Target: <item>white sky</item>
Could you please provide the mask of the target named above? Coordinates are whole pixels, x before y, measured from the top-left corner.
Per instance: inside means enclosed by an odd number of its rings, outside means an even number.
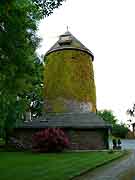
[[[88,48],[93,52],[95,58],[93,63],[94,67],[96,88],[97,100],[97,106],[98,110],[103,109],[111,109],[115,114],[120,121],[125,122],[128,118],[126,114],[126,110],[132,106],[135,101],[135,85],[134,81],[135,75],[135,0],[66,0],[60,8],[55,10],[53,14],[47,18],[41,21],[39,28],[39,34],[43,39],[40,49],[37,51],[41,54],[45,54],[46,51],[58,40],[58,36],[66,31],[66,26],[69,25],[69,31],[78,39]]]

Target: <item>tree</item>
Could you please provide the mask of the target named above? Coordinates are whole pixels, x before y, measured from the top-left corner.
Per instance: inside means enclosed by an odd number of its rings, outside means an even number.
[[[113,136],[117,137],[126,138],[126,134],[127,135],[129,130],[126,126],[125,124],[115,124],[113,128],[112,127],[112,132]]]
[[[112,111],[110,110],[101,110],[103,111],[98,111],[97,114],[98,115],[104,119],[104,120],[112,125],[115,125],[117,121],[116,117],[114,116]]]
[[[38,12],[40,12],[43,16],[47,17],[45,16],[48,16],[53,13],[53,9],[58,8],[61,4],[62,6],[62,2],[65,0],[32,0],[32,1],[36,6],[38,8]]]
[[[14,0],[1,0],[0,3],[0,124],[1,130],[0,132],[4,132],[8,133],[8,130],[14,126],[17,120],[20,120],[24,111],[28,108],[28,93],[33,92],[35,84],[34,83],[36,79],[36,74],[37,64],[35,61],[37,58],[35,51],[40,41],[36,34],[38,22],[40,19],[51,14],[55,8],[59,6],[63,0],[20,0],[22,1]]]
[[[40,61],[40,60],[38,57],[35,63],[36,63],[35,75],[34,78],[32,82],[33,88],[31,92],[26,93],[27,105],[28,108],[31,113],[31,116],[34,118],[38,118],[36,117],[42,116],[43,106],[43,64],[42,62],[44,61]]]
[[[98,115],[102,118],[108,123],[112,125],[112,135],[118,137],[125,138],[128,132],[128,129],[124,123],[119,124],[117,119],[111,110],[101,110],[103,111],[98,111],[97,114]]]
[[[132,123],[133,125],[133,119],[135,116],[135,104],[133,104],[132,108],[128,109],[127,112],[127,113],[130,117],[130,119],[126,121],[128,121],[128,124],[129,128]]]

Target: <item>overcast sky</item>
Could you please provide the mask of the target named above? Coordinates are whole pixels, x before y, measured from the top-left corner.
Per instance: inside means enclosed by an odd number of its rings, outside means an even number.
[[[93,52],[94,56],[94,67],[96,88],[97,100],[97,106],[98,110],[105,109],[111,109],[115,114],[120,121],[125,122],[128,118],[125,111],[135,103],[135,81],[134,83],[135,75],[135,0],[66,0],[60,8],[55,10],[53,14],[47,18],[41,21],[39,28],[39,34],[43,39],[40,49],[37,51],[41,54],[45,54],[46,51],[58,40],[58,36],[66,31],[66,26],[69,25],[69,31],[78,39],[89,49]]]

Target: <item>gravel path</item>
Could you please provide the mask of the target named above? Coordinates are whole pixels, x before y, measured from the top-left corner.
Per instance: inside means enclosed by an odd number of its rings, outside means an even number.
[[[123,158],[119,160],[117,160],[113,162],[96,169],[86,174],[79,177],[74,178],[74,180],[127,180],[127,178],[128,175],[127,175],[130,170],[134,171],[135,167],[135,150],[132,150],[132,153],[130,155]],[[129,180],[135,179],[133,178],[132,177],[128,179]],[[135,173],[133,174],[134,176],[135,174]]]

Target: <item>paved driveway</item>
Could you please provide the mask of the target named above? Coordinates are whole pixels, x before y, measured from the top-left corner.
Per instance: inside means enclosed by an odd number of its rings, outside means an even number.
[[[128,149],[135,150],[135,140],[130,140],[124,139],[126,140],[122,140],[122,149]]]
[[[122,144],[122,149],[133,150],[135,150],[135,139],[131,140],[127,139],[123,139],[121,140]],[[112,149],[112,142],[110,142],[110,146]]]
[[[124,159],[113,161],[113,162],[106,165],[100,167],[83,175],[79,177],[74,178],[74,180],[132,180],[134,176],[134,174],[131,175],[133,176],[129,179],[126,179],[128,175],[127,175],[129,172],[129,170],[135,169],[135,152],[134,152],[127,157],[122,158]]]
[[[73,180],[135,180],[135,140],[122,140],[122,149],[125,149],[132,150],[132,153],[128,156],[127,156],[122,159],[114,161],[113,162],[98,168],[85,174],[82,176],[76,178]]]

